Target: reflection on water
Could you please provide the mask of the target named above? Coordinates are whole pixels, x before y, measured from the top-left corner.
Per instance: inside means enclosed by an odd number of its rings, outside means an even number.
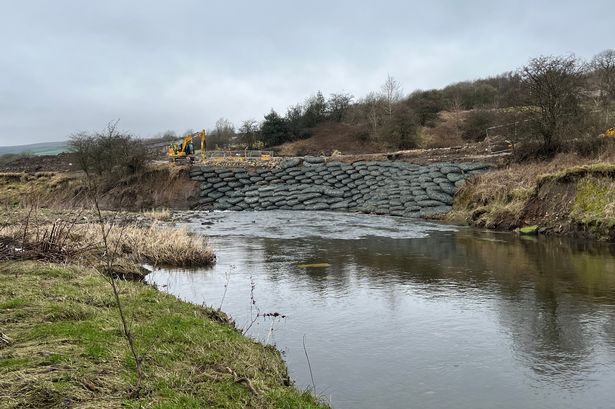
[[[215,268],[199,272],[158,271],[149,278],[185,300],[219,306],[228,277],[228,290],[223,307],[241,327],[250,321],[250,288],[254,284],[254,299],[262,312],[279,312],[289,317],[283,320],[258,320],[249,332],[254,337],[274,343],[282,350],[298,386],[305,388],[311,384],[302,344],[304,333],[318,391],[338,408],[439,408],[443,407],[474,408],[612,408],[615,379],[615,249],[614,245],[555,239],[521,237],[387,217],[311,212],[206,213],[190,227],[209,234],[220,260]],[[297,266],[312,263],[329,263],[327,268],[301,268]]]

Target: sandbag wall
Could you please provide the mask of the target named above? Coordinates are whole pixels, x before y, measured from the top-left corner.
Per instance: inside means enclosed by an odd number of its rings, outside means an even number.
[[[359,212],[415,217],[423,217],[446,213],[451,209],[454,194],[467,178],[487,170],[488,166],[480,163],[439,163],[420,165],[397,161],[359,161],[351,164],[325,160],[320,157],[285,159],[276,168],[194,167],[189,174],[193,179],[201,182],[200,207],[221,210],[324,210]]]

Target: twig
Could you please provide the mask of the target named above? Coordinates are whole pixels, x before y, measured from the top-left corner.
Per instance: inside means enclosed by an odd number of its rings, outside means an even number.
[[[251,283],[250,296],[250,321],[247,327],[242,330],[242,334],[246,334],[253,325],[258,319],[260,315],[260,309],[256,305],[256,301],[254,295],[255,286],[255,282],[253,277],[251,274],[250,279]],[[256,316],[253,316],[253,311],[255,308],[257,312]]]
[[[225,274],[225,282],[223,295],[219,306],[218,311],[222,311],[222,306],[226,296],[230,279],[230,275],[231,271],[235,269],[235,266],[231,265]]]
[[[224,367],[233,377],[235,382],[238,383],[245,383],[251,392],[256,396],[258,396],[258,392],[253,385],[249,378],[248,378],[244,376],[240,376],[234,371],[229,367]]]
[[[308,353],[306,348],[305,339],[306,335],[304,333],[303,338],[303,347],[304,351],[307,361],[310,375],[312,386],[314,393],[316,392],[315,383],[314,381],[312,369]]]
[[[93,181],[90,174],[86,172],[90,190],[92,193],[94,203],[102,235],[105,252],[105,259],[106,263],[105,270],[106,276],[112,288],[115,301],[119,313],[123,331],[123,334],[126,339],[135,363],[135,367],[137,378],[137,384],[134,392],[137,397],[140,392],[142,381],[144,376],[142,368],[143,357],[138,354],[133,335],[129,327],[120,297],[116,282],[112,272],[112,268],[113,264],[119,244],[117,242],[112,254],[110,244],[108,240],[110,232],[113,227],[113,221],[109,224],[109,228],[105,230],[105,223],[100,206],[98,198],[98,187]]]
[[[9,345],[11,344],[13,340],[5,334],[1,332],[0,333],[0,343],[4,343],[5,345]]]

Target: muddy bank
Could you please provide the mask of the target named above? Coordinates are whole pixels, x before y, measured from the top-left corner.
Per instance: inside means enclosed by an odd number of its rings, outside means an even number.
[[[198,183],[191,180],[188,175],[189,170],[185,167],[176,167],[165,164],[152,166],[143,172],[116,179],[106,178],[100,185],[100,203],[102,208],[108,210],[129,210],[133,211],[159,208],[192,209],[198,201]],[[55,208],[89,207],[86,178],[82,172],[70,172],[54,171],[52,172],[8,172],[0,173],[0,204],[7,207],[18,206],[31,206]]]
[[[615,241],[615,163],[594,163],[590,164],[548,169],[550,164],[539,164],[518,165],[479,176],[465,185],[458,193],[451,213],[448,217],[449,221],[464,222],[473,226],[499,230],[528,232],[534,234],[547,234],[568,235],[581,238],[609,241]]]

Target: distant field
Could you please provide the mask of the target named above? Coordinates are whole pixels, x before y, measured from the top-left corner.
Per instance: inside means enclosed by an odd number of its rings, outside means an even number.
[[[51,142],[49,143],[41,143],[24,145],[14,146],[0,146],[0,155],[9,154],[27,154],[25,153],[36,155],[55,155],[68,150],[67,142]]]

